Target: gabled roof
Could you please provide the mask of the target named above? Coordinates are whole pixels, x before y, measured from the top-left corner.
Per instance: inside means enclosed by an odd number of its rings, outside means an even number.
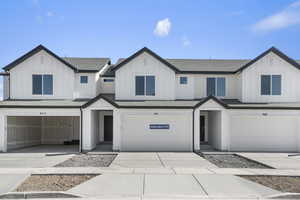
[[[143,48],[135,53],[129,57],[116,64],[114,68],[113,69],[114,71],[118,70],[118,69],[138,56],[143,53],[146,52],[154,57],[171,69],[176,73],[180,72],[179,71],[177,68],[167,61],[152,51],[146,47]]]
[[[298,60],[298,62],[289,57],[285,54],[276,48],[275,47],[271,47],[271,48],[261,54],[249,62],[247,63],[238,70],[238,72],[242,71],[250,66],[263,57],[271,52],[272,52],[284,60],[289,63],[293,66],[300,70],[300,65]]]
[[[110,64],[110,59],[108,58],[95,58],[69,57],[62,57],[62,59],[74,66],[79,72],[97,72],[101,70],[106,64]]]
[[[198,108],[199,107],[210,100],[212,100],[219,104],[220,105],[225,108],[228,108],[228,105],[220,99],[219,99],[214,96],[210,95],[203,99],[196,105],[195,106],[194,108]]]
[[[67,66],[76,72],[97,72],[103,68],[106,64],[110,64],[110,59],[108,58],[90,58],[60,57],[42,45],[39,45],[24,55],[14,61],[3,68],[6,72],[7,71],[13,68],[28,58],[41,51],[42,50],[46,51],[48,53]]]
[[[41,51],[42,50],[46,51],[48,53],[70,68],[75,71],[77,70],[74,66],[64,60],[48,49],[42,45],[39,45],[24,55],[20,57],[14,61],[2,68],[6,71],[9,70],[13,68],[19,64],[21,63],[28,58]]]
[[[176,68],[176,73],[185,74],[234,74],[243,70],[270,52],[273,52],[280,57],[300,70],[300,60],[294,60],[290,58],[286,55],[274,47],[272,47],[260,55],[253,59],[194,59],[167,59],[169,58],[164,59],[158,56],[160,60],[166,62],[172,66]],[[115,67],[111,67],[111,70],[104,74],[103,77],[107,76],[108,77],[114,77],[114,72],[117,68],[125,64],[138,55],[144,51],[141,50],[146,49],[149,51],[151,51],[145,47],[144,48],[128,58],[127,59],[123,58],[118,59],[117,63],[116,63]]]

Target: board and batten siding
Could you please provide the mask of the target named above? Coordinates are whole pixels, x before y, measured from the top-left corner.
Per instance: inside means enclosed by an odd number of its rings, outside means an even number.
[[[57,59],[47,53],[46,51],[42,50],[19,64],[15,67],[10,70],[10,98],[15,99],[73,99],[74,83],[74,71],[61,62]],[[53,95],[32,95],[32,74],[53,74]]]
[[[75,76],[74,88],[75,88],[74,94],[74,98],[94,98],[97,94],[96,95],[97,85],[99,74],[97,73],[76,73]],[[80,77],[83,76],[88,76],[88,83],[80,83]]]
[[[175,72],[167,66],[160,61],[155,58],[151,55],[145,52],[144,52],[120,68],[116,71],[115,92],[117,100],[175,100]],[[142,76],[145,75],[155,75],[155,96],[135,96],[135,76]]]
[[[217,75],[211,74],[195,74],[194,77],[194,95],[196,99],[201,98],[203,98],[207,96],[207,78],[211,78],[224,77],[226,81],[225,93],[226,94],[224,98],[223,96],[222,98],[233,99],[237,99],[240,95],[239,96],[239,91],[237,86],[238,82],[237,79],[237,75],[225,75],[215,74]]]
[[[300,90],[297,88],[300,83],[300,71],[289,63],[278,56],[272,52],[271,52],[265,56],[251,65],[242,72],[242,88],[243,92],[242,99],[243,102],[295,102],[299,101],[300,95]],[[261,75],[281,75],[281,95],[261,95]]]

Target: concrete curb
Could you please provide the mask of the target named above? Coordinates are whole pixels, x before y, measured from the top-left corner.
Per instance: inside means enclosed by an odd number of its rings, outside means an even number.
[[[72,194],[67,192],[56,191],[52,191],[50,192],[11,192],[4,194],[0,195],[0,199],[33,199],[52,198],[56,198],[54,199],[61,198],[82,198],[82,196]]]

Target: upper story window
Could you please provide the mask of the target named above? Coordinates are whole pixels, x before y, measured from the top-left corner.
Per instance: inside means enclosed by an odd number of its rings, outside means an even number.
[[[207,96],[211,96],[209,95],[222,97],[226,96],[226,81],[224,77],[219,77],[215,78],[207,78]]]
[[[155,96],[155,76],[137,76],[135,77],[136,95],[139,96],[145,95],[148,96]]]
[[[261,95],[281,95],[281,75],[261,75]]]
[[[35,74],[33,75],[32,76],[32,94],[35,95],[53,95],[53,76],[48,74],[40,75]]]
[[[80,76],[80,83],[85,84],[89,83],[88,82],[88,76]]]
[[[103,82],[114,82],[114,79],[103,79]]]
[[[188,82],[188,78],[186,77],[180,77],[180,84],[187,84]]]

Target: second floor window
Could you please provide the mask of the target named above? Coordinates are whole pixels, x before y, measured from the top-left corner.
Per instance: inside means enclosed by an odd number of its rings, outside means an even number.
[[[155,76],[136,76],[135,79],[135,83],[136,95],[139,96],[144,96],[142,95],[151,96],[155,96]]]
[[[32,94],[35,95],[52,95],[53,93],[53,76],[48,74],[44,74],[46,75],[32,75]]]
[[[281,95],[281,75],[261,75],[261,95]]]
[[[207,96],[211,96],[209,95],[222,97],[226,96],[226,82],[224,77],[219,77],[215,78],[207,78]]]
[[[85,84],[89,83],[88,82],[88,76],[80,76],[80,83]]]
[[[180,84],[187,84],[188,80],[188,78],[186,77],[180,77]]]

